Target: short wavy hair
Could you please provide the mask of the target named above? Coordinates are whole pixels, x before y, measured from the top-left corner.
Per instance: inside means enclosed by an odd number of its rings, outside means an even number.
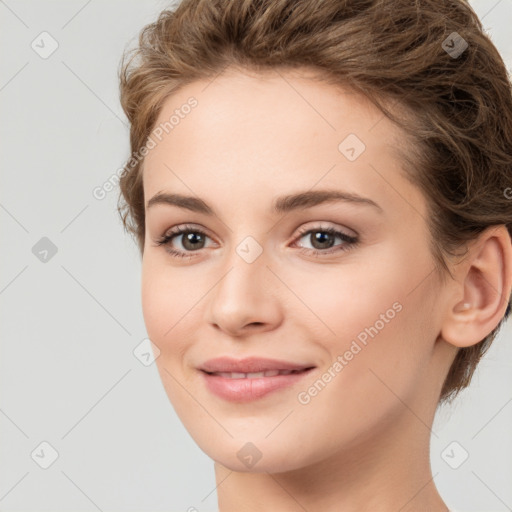
[[[141,29],[137,48],[124,52],[119,71],[121,104],[130,123],[131,154],[140,156],[166,99],[185,85],[200,79],[212,79],[228,67],[250,70],[309,68],[316,70],[325,82],[362,93],[393,122],[402,128],[407,142],[406,148],[397,148],[410,180],[423,192],[428,204],[430,243],[437,269],[444,279],[450,272],[446,260],[488,227],[504,224],[512,236],[512,196],[505,193],[512,181],[512,88],[506,66],[473,9],[465,0],[185,0],[161,12],[157,20]],[[125,229],[134,236],[142,255],[144,250],[145,212],[142,178],[143,158],[132,156],[121,173],[118,209]],[[472,346],[459,348],[440,393],[439,403],[450,401],[469,384],[479,361],[489,347],[510,312],[510,299],[506,312],[499,324],[486,338]],[[408,115],[400,116],[390,105],[396,105]]]

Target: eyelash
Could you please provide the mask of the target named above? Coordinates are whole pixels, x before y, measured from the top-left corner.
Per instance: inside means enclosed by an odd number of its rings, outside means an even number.
[[[332,227],[323,228],[319,226],[314,228],[301,228],[298,235],[295,240],[298,240],[308,233],[318,232],[327,233],[338,237],[345,242],[336,249],[330,248],[327,250],[320,250],[304,248],[300,248],[300,252],[317,257],[328,255],[336,252],[347,251],[357,246],[359,241],[357,237],[350,236]],[[201,251],[179,251],[170,247],[169,242],[174,238],[185,233],[193,233],[202,235],[208,237],[206,233],[200,229],[193,226],[185,225],[172,230],[155,241],[156,246],[166,246],[165,249],[172,257],[181,258],[193,258],[193,253]]]

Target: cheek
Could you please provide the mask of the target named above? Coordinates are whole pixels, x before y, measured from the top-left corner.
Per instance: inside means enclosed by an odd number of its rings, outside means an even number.
[[[358,295],[338,292],[331,302],[326,296],[316,301],[318,306],[323,299],[322,318],[336,334],[325,333],[314,341],[327,354],[322,374],[302,387],[301,403],[309,402],[302,411],[308,418],[315,417],[315,428],[322,429],[326,423],[332,425],[332,443],[336,446],[362,441],[364,437],[378,434],[380,429],[397,424],[398,418],[408,414],[404,403],[414,410],[419,409],[415,404],[422,390],[424,373],[432,348],[432,341],[429,334],[419,331],[424,310],[424,294],[408,294],[400,287],[372,285],[358,287]]]
[[[193,338],[190,332],[190,322],[196,323],[193,318],[194,312],[193,305],[198,301],[197,290],[189,279],[185,279],[177,272],[172,272],[163,265],[152,265],[148,258],[142,265],[141,300],[143,316],[148,336],[159,349],[160,353],[155,362],[163,385],[170,402],[179,410],[183,409],[183,404],[189,404],[187,396],[177,381],[185,385],[182,368],[184,356]]]
[[[164,337],[165,333],[171,326],[172,319],[170,313],[174,310],[172,303],[175,299],[174,295],[165,292],[166,286],[164,282],[158,279],[159,273],[156,268],[151,266],[146,261],[143,263],[142,272],[142,283],[141,294],[142,310],[147,332],[150,338],[162,349],[160,341]]]
[[[193,267],[172,267],[165,261],[166,255],[148,253],[142,264],[141,293],[142,311],[148,336],[160,351],[160,355],[155,361],[169,397],[173,402],[188,398],[172,375],[185,387],[194,376],[190,371],[190,351],[197,341],[199,329],[203,329],[205,305],[209,291],[215,283],[211,273],[201,274]]]
[[[197,288],[189,278],[185,279],[183,273],[171,271],[163,265],[155,263],[148,257],[143,261],[142,268],[141,293],[142,311],[147,332],[149,337],[161,350],[163,356],[173,347],[173,351],[180,348],[175,345],[180,340],[186,341],[186,337],[177,335],[182,327],[189,322],[189,315],[193,315],[194,311],[190,310],[193,304],[197,302]]]
[[[428,321],[436,291],[431,280],[425,278],[433,268],[427,250],[414,259],[409,256],[412,252],[397,246],[382,252],[370,262],[361,260],[348,268],[332,269],[328,272],[317,273],[314,279],[296,280],[294,290],[299,297],[303,297],[309,311],[304,312],[303,326],[318,335],[310,338],[326,354],[325,369],[336,375],[334,387],[342,397],[379,397],[380,402],[385,398],[396,400],[391,389],[400,396],[410,396],[418,386],[436,338],[435,325]],[[337,360],[342,366],[333,367]]]

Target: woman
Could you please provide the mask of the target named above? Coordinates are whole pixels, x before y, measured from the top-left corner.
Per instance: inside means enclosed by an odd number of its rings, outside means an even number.
[[[142,255],[142,301],[144,318],[164,387],[175,410],[200,448],[215,461],[219,510],[326,511],[448,511],[433,479],[429,459],[430,432],[436,409],[470,384],[475,367],[507,316],[512,284],[512,204],[506,191],[512,178],[512,88],[503,62],[472,9],[462,0],[375,1],[307,0],[185,0],[143,29],[137,49],[121,64],[121,102],[131,124],[131,155],[121,179],[120,213],[127,229],[134,234]]]

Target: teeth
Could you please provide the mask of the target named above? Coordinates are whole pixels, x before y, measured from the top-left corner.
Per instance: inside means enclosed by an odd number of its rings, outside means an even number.
[[[256,378],[271,377],[279,375],[287,375],[291,373],[298,373],[298,370],[268,370],[270,371],[258,372],[247,373],[233,372],[214,372],[213,375],[219,376],[227,378],[237,379],[248,378]]]

